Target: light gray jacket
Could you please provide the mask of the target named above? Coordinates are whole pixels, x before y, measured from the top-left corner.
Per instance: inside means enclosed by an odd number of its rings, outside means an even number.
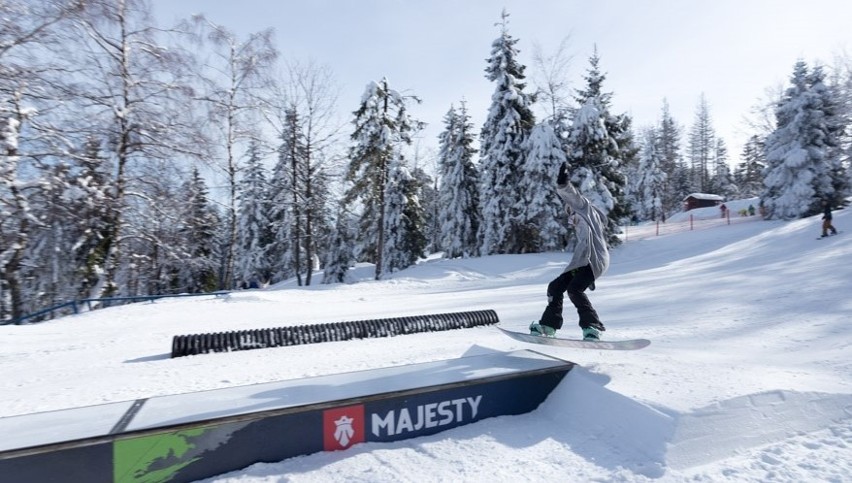
[[[589,264],[596,280],[605,273],[608,268],[610,259],[606,241],[605,229],[607,222],[606,215],[583,196],[570,183],[566,184],[557,186],[557,192],[569,209],[579,217],[579,221],[575,226],[575,230],[578,241],[573,253],[573,257],[564,272],[570,271]]]

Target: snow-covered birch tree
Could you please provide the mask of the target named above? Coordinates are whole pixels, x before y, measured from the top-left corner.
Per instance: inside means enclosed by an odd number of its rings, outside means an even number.
[[[205,91],[199,98],[206,103],[216,152],[213,164],[225,178],[227,189],[227,205],[225,218],[230,240],[226,249],[225,274],[221,281],[223,288],[231,288],[235,284],[234,263],[237,244],[237,192],[242,168],[239,155],[248,142],[259,139],[258,122],[261,117],[262,93],[270,86],[271,69],[278,54],[273,42],[273,29],[266,29],[249,35],[244,39],[223,26],[211,22],[202,16],[197,16],[193,19],[199,38],[206,38],[213,48],[213,58],[199,74],[205,85]]]
[[[314,264],[331,231],[330,165],[339,128],[335,123],[336,93],[331,73],[328,68],[311,63],[288,62],[284,79],[276,83],[273,93],[265,102],[266,120],[280,136],[279,159],[272,176],[272,223],[277,234],[270,252],[276,271],[275,279],[279,280],[295,274],[299,286],[311,284]]]
[[[108,229],[105,233],[103,259],[96,262],[100,279],[93,289],[94,295],[112,295],[120,292],[119,273],[127,265],[120,249],[126,238],[128,202],[126,198],[136,178],[135,169],[147,163],[197,155],[199,145],[191,118],[189,68],[192,63],[191,56],[179,46],[180,33],[158,27],[150,14],[149,3],[138,0],[89,0],[84,12],[74,17],[74,29],[67,32],[64,44],[58,52],[71,67],[72,75],[63,74],[63,94],[67,99],[64,115],[69,118],[65,127],[70,133],[82,133],[104,140],[102,152],[111,165],[111,187],[106,204],[109,208]]]
[[[50,55],[51,51],[61,44],[60,33],[67,28],[69,21],[80,13],[84,5],[81,1],[34,2],[25,0],[6,0],[0,3],[0,319],[22,317],[28,294],[24,293],[23,280],[29,276],[25,272],[26,259],[31,237],[39,224],[25,192],[38,184],[30,177],[35,170],[35,155],[45,156],[50,152],[41,148],[49,142],[49,137],[32,127],[32,123],[38,116],[38,105],[46,106],[53,99],[45,80],[49,73],[54,73],[61,69]],[[41,137],[38,143],[30,138]]]

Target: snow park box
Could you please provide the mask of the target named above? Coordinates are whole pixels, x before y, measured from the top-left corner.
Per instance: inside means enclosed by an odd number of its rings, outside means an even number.
[[[276,462],[287,458],[324,451],[344,450],[362,442],[388,442],[429,435],[491,417],[526,413],[536,409],[572,368],[573,363],[528,350],[505,353],[500,352],[411,365],[159,397],[80,408],[0,418],[0,482],[188,482],[237,470],[259,462]]]

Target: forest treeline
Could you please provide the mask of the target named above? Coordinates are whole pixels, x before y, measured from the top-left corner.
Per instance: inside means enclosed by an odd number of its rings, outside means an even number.
[[[609,216],[609,243],[618,244],[619,225],[629,221],[661,220],[679,210],[688,193],[713,193],[729,198],[759,196],[767,217],[789,219],[818,213],[823,199],[838,207],[850,196],[849,170],[852,63],[840,61],[833,67],[799,61],[794,66],[787,86],[759,104],[752,137],[735,156],[715,132],[708,101],[701,94],[688,129],[672,116],[664,99],[656,125],[635,127],[629,114],[614,112],[599,52],[590,56],[579,88],[569,89],[565,54],[534,55],[534,74],[529,79],[505,10],[483,67],[494,89],[484,125],[474,126],[464,100],[449,106],[443,120],[415,120],[409,108],[422,100],[384,79],[367,80],[360,102],[339,101],[332,67],[281,57],[270,28],[243,37],[201,15],[167,27],[155,23],[149,4],[142,0],[6,0],[0,6],[0,320],[10,320],[66,301],[83,298],[204,292],[270,284],[295,278],[297,285],[311,285],[318,267],[322,267],[322,283],[346,282],[348,269],[357,261],[375,264],[375,279],[411,265],[428,253],[442,252],[449,258],[570,249],[571,232],[555,193],[554,178],[560,166],[567,163],[572,182]],[[424,161],[414,145],[426,121],[443,124],[431,159]]]

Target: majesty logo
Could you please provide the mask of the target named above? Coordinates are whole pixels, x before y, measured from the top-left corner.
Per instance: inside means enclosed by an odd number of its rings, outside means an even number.
[[[383,415],[374,413],[371,416],[371,433],[377,437],[393,436],[405,433],[414,432],[427,428],[449,425],[456,425],[475,420],[479,411],[479,406],[482,399],[481,394],[474,397],[469,397],[424,404],[409,408],[405,407],[398,410],[392,410]]]
[[[334,422],[336,429],[333,436],[336,441],[342,446],[345,447],[349,445],[349,443],[354,435],[354,430],[352,426],[353,419],[347,416],[343,416]]]
[[[417,432],[441,426],[448,426],[452,427],[476,420],[483,397],[482,395],[472,396],[400,407],[384,412],[369,412],[371,440],[380,440],[401,435],[416,436]],[[365,406],[363,404],[331,409],[323,411],[323,444],[326,451],[346,449],[353,445],[368,440],[365,425],[367,419]]]
[[[354,444],[365,441],[364,414],[365,414],[363,405],[358,405],[340,408],[330,409],[323,412],[323,435],[324,449],[327,451],[345,449]]]

